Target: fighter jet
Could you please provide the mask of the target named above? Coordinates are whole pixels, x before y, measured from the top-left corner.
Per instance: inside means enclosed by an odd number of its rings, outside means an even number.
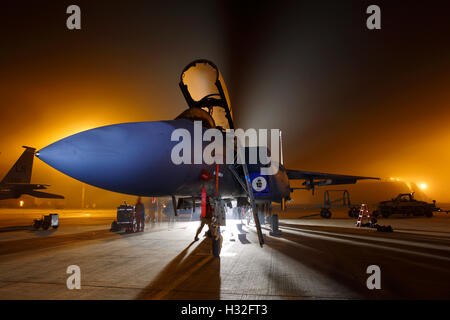
[[[31,147],[23,146],[25,150],[0,183],[0,200],[11,199],[18,198],[24,194],[39,198],[65,199],[63,196],[39,191],[38,190],[46,189],[49,185],[39,184],[30,184],[34,154],[36,149]]]
[[[259,221],[264,212],[271,214],[272,202],[280,203],[283,210],[293,191],[300,188],[291,188],[289,181],[295,179],[304,180],[302,189],[314,190],[317,186],[344,184],[352,184],[361,179],[377,179],[379,178],[310,172],[286,169],[283,164],[282,147],[273,153],[281,153],[277,160],[268,164],[264,156],[271,154],[267,146],[250,146],[236,138],[227,146],[228,133],[235,129],[230,101],[222,76],[215,64],[207,60],[196,60],[187,65],[182,72],[179,85],[189,108],[172,120],[113,124],[81,132],[58,141],[38,151],[35,155],[47,164],[71,177],[91,185],[108,190],[131,195],[153,197],[172,197],[175,214],[177,208],[195,208],[205,193],[215,199],[216,207],[214,220],[216,233],[213,239],[213,252],[220,253],[220,225],[224,225],[224,207],[234,205],[251,208],[250,215],[255,224],[261,246],[264,242]],[[217,148],[212,151],[216,160],[212,163],[200,160],[213,139],[223,139],[223,149]],[[189,137],[194,137],[193,147],[180,151],[179,144]],[[217,129],[220,133],[220,138],[210,136],[206,138],[208,129]],[[258,160],[253,163],[244,159],[249,159],[255,150]],[[230,149],[236,151],[231,158],[227,154]],[[272,167],[276,168],[269,174],[263,172],[264,167],[268,172]],[[178,159],[174,161],[174,152]],[[179,157],[187,161],[180,162]]]

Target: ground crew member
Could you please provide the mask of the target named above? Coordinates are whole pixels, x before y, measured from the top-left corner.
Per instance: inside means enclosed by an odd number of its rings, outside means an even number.
[[[212,214],[212,207],[210,203],[209,197],[207,195],[206,200],[206,209],[203,217],[203,211],[201,217],[201,222],[200,226],[197,231],[194,241],[198,241],[199,240],[198,236],[202,230],[205,224],[207,224],[210,232],[212,235],[212,228],[211,224]]]
[[[145,225],[145,209],[144,205],[141,201],[141,197],[138,197],[137,202],[135,206],[135,210],[137,226],[137,230],[140,231],[144,231]]]

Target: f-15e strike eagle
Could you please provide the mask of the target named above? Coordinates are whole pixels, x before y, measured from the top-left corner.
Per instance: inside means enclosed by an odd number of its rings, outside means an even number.
[[[215,64],[207,60],[196,60],[186,66],[182,73],[179,85],[189,108],[173,120],[114,124],[81,132],[58,141],[38,151],[36,156],[54,168],[82,182],[108,190],[131,195],[153,197],[172,197],[174,208],[194,208],[202,198],[202,190],[215,199],[216,207],[214,218],[213,252],[218,256],[221,246],[220,225],[224,224],[225,206],[235,204],[240,207],[249,207],[257,229],[260,245],[264,243],[259,220],[260,212],[271,212],[273,202],[280,203],[283,210],[290,195],[296,188],[291,188],[290,180],[304,180],[302,189],[314,190],[316,186],[353,184],[362,179],[376,179],[378,178],[310,172],[286,169],[283,164],[281,148],[277,147],[281,160],[268,163],[264,157],[271,153],[269,148],[260,146],[246,146],[245,139],[228,139],[228,134],[235,131],[229,97],[222,76]],[[209,150],[215,162],[196,161]],[[221,147],[212,148],[209,143],[214,139],[215,144],[218,139]],[[248,161],[252,153],[256,156],[256,161]],[[182,142],[187,143],[188,148],[179,147]],[[194,137],[193,143],[186,141],[189,137]],[[214,128],[216,132],[206,132]],[[235,152],[228,156],[230,150]],[[276,168],[270,172],[271,166]]]

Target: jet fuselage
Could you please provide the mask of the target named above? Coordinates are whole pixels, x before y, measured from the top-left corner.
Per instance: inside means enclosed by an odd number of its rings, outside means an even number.
[[[40,159],[56,169],[82,182],[107,190],[130,195],[160,197],[168,196],[191,197],[200,197],[203,184],[210,195],[216,195],[216,164],[193,164],[193,151],[191,164],[175,164],[171,158],[173,149],[178,142],[171,139],[172,132],[177,129],[186,129],[194,137],[194,121],[184,119],[176,120],[147,122],[125,123],[106,126],[85,131],[68,137],[54,143],[40,150],[36,154]],[[218,196],[222,198],[232,198],[247,197],[243,189],[226,164],[218,164]],[[267,176],[269,188],[257,198],[266,198],[279,202],[282,197],[288,197],[290,192],[288,178],[282,166],[278,173],[272,176]],[[207,172],[211,178],[207,181],[201,179],[202,172]],[[209,143],[203,142],[202,152]]]

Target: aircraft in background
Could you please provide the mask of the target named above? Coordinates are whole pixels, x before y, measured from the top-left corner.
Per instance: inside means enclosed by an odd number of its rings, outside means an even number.
[[[25,150],[0,183],[0,200],[11,199],[16,199],[23,195],[28,195],[39,198],[64,199],[64,196],[38,191],[45,189],[50,185],[38,184],[31,184],[32,167],[33,163],[34,155],[36,149],[31,147],[23,146]]]
[[[236,157],[233,164],[207,164],[203,162],[199,164],[175,164],[171,157],[173,148],[179,143],[172,140],[172,133],[179,128],[193,137],[197,134],[194,122],[201,122],[200,130],[202,135],[207,129],[218,128],[226,140],[226,129],[234,129],[233,117],[228,93],[218,68],[209,60],[196,60],[186,66],[182,73],[179,85],[189,107],[174,120],[126,123],[105,126],[81,132],[58,141],[38,151],[35,155],[47,164],[69,176],[88,184],[111,191],[132,195],[152,197],[172,197],[175,216],[177,208],[190,208],[194,211],[206,189],[207,194],[215,199],[216,209],[214,219],[213,253],[217,256],[220,252],[221,242],[220,225],[224,225],[226,206],[233,207],[251,208],[249,216],[255,223],[261,247],[264,242],[259,220],[266,214],[272,216],[272,202],[280,203],[283,211],[292,191],[301,188],[291,188],[289,180],[304,180],[302,189],[312,190],[316,187],[345,184],[353,184],[362,179],[378,179],[378,178],[320,173],[286,169],[283,164],[282,149],[277,173],[270,175],[261,175],[261,167],[269,167],[258,158],[257,164],[240,164]],[[244,146],[247,160],[252,147]],[[201,141],[202,152],[209,143]],[[195,157],[194,152],[189,152],[189,157]],[[257,150],[264,147],[256,146]]]

